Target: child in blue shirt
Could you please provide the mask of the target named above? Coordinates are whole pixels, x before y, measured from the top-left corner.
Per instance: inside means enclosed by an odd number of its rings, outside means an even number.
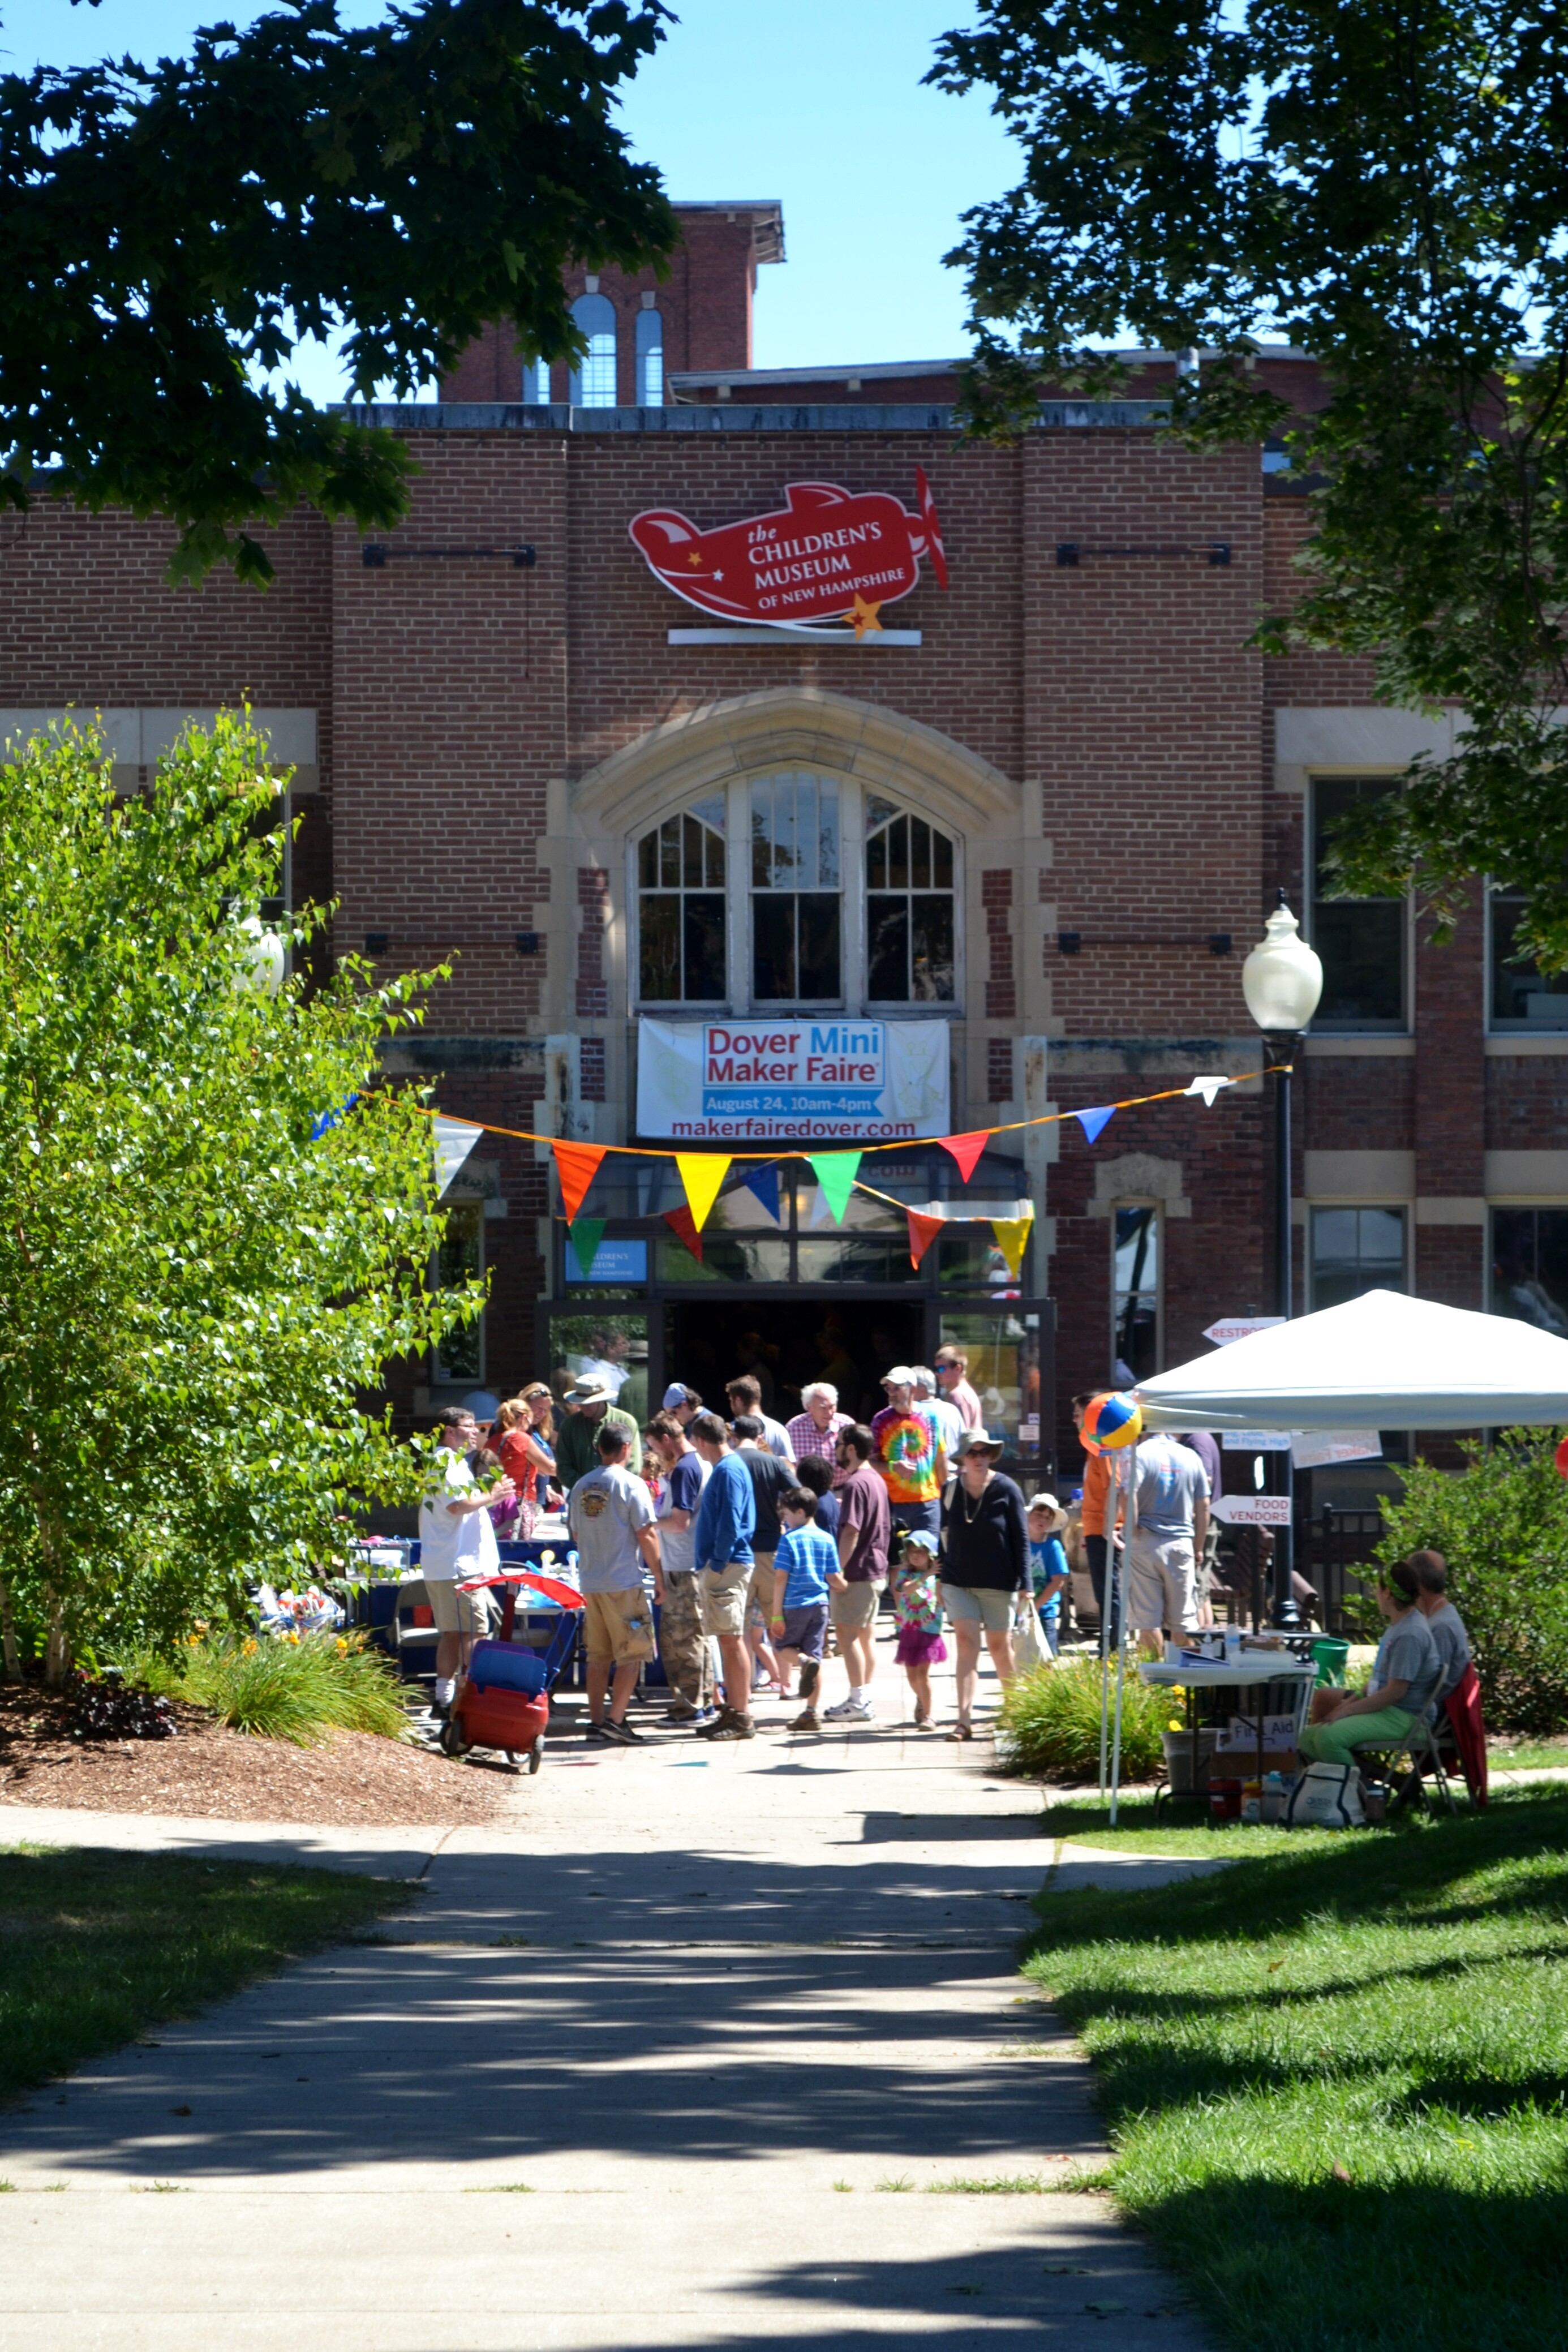
[[[774,1559],[775,1591],[770,1625],[784,1695],[789,1696],[797,1664],[804,1712],[791,1723],[790,1729],[810,1730],[819,1727],[813,1703],[820,1678],[829,1613],[829,1591],[843,1583],[836,1546],[827,1533],[815,1524],[819,1499],[809,1488],[798,1486],[780,1496],[779,1514],[782,1531]]]
[[[1053,1656],[1060,1651],[1061,1596],[1068,1582],[1069,1564],[1060,1535],[1068,1523],[1068,1515],[1053,1495],[1041,1492],[1030,1498],[1027,1516],[1032,1593],[1046,1643]]]

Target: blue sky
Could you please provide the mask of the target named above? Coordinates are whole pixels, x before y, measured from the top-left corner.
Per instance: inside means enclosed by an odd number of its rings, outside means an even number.
[[[760,271],[755,356],[758,365],[798,365],[947,356],[965,349],[963,282],[940,258],[956,240],[961,211],[1010,184],[1016,152],[979,98],[958,101],[920,86],[937,35],[973,16],[969,0],[676,0],[680,21],[627,95],[622,120],[639,154],[658,164],[674,198],[779,198],[783,202],[788,262]],[[216,0],[104,0],[97,9],[57,0],[0,0],[0,49],[9,68],[177,50],[199,23],[253,18],[261,9]],[[332,362],[325,354],[297,372],[316,397],[337,396]],[[367,22],[381,12],[370,0],[353,12]]]

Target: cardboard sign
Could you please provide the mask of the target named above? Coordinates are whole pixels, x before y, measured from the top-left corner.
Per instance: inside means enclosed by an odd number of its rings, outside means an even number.
[[[949,1129],[949,1026],[944,1022],[888,1022],[786,1014],[698,1024],[638,1022],[637,1130],[642,1136],[710,1142],[764,1140],[897,1140],[944,1136]]]
[[[1292,1507],[1290,1496],[1262,1495],[1223,1496],[1210,1504],[1213,1516],[1227,1525],[1284,1526],[1291,1523]]]
[[[1258,1724],[1254,1718],[1233,1716],[1228,1724],[1219,1730],[1215,1743],[1218,1753],[1257,1752],[1259,1747]],[[1297,1717],[1293,1712],[1264,1716],[1262,1719],[1262,1747],[1265,1753],[1295,1749],[1298,1737]]]
[[[1293,1437],[1291,1449],[1294,1466],[1304,1469],[1383,1458],[1380,1437],[1376,1431],[1326,1431],[1299,1433]]]
[[[1243,1453],[1288,1452],[1291,1447],[1291,1437],[1288,1432],[1266,1431],[1228,1431],[1221,1434],[1222,1450]]]
[[[791,483],[780,509],[705,530],[676,510],[641,511],[629,524],[630,536],[657,578],[690,604],[726,621],[766,626],[808,626],[852,620],[857,629],[877,628],[880,605],[906,597],[919,583],[922,558],[929,560],[940,585],[947,585],[940,530],[925,475],[916,468],[918,511],[912,512],[889,493],[853,493],[830,483]]]

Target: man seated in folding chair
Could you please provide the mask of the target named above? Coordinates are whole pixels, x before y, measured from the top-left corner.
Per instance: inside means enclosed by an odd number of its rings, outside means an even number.
[[[1479,1808],[1487,1803],[1488,1783],[1485,1733],[1479,1680],[1475,1671],[1468,1631],[1459,1613],[1447,1596],[1447,1566],[1441,1553],[1424,1549],[1408,1556],[1420,1589],[1419,1607],[1431,1633],[1444,1674],[1431,1713],[1435,1741],[1443,1759],[1456,1758],[1473,1802]]]
[[[1387,1624],[1377,1652],[1366,1693],[1357,1697],[1330,1686],[1313,1693],[1311,1721],[1300,1737],[1299,1752],[1307,1759],[1347,1765],[1357,1762],[1362,1752],[1385,1748],[1409,1751],[1416,1780],[1424,1763],[1433,1764],[1450,1808],[1452,1803],[1425,1713],[1442,1680],[1442,1668],[1432,1633],[1418,1605],[1420,1591],[1416,1572],[1408,1560],[1391,1566],[1375,1587],[1377,1604]],[[1401,1796],[1416,1793],[1407,1786]]]

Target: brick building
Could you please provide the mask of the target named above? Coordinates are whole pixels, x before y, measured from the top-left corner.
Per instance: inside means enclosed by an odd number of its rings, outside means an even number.
[[[1155,432],[1167,355],[1145,354],[1139,398],[1115,405],[1050,401],[1016,446],[968,446],[953,428],[949,365],[763,372],[749,367],[758,267],[783,257],[777,205],[680,206],[685,240],[667,279],[585,277],[571,289],[590,346],[580,372],[523,370],[498,331],[466,353],[438,404],[375,412],[406,436],[419,465],[407,523],[377,543],[302,511],[277,533],[275,588],[165,588],[166,530],[48,506],[0,523],[0,728],[97,706],[129,784],[190,713],[248,698],[294,776],[293,892],[338,898],[336,940],[392,969],[456,960],[396,1070],[432,1080],[445,1109],[505,1129],[670,1149],[672,1125],[638,1129],[676,1031],[727,1023],[743,1036],[817,1022],[906,1056],[931,1035],[941,1114],[861,1171],[873,1185],[836,1225],[804,1160],[787,1162],[778,1202],[732,1185],[710,1220],[700,1265],[664,1217],[682,1198],[669,1161],[608,1160],[584,1211],[605,1223],[588,1270],[568,1248],[547,1147],[490,1135],[453,1182],[449,1258],[492,1274],[486,1326],[442,1363],[402,1368],[400,1403],[595,1360],[612,1363],[633,1404],[677,1376],[712,1393],[742,1357],[759,1356],[781,1395],[827,1364],[866,1394],[890,1355],[927,1361],[944,1336],[965,1343],[1026,1467],[1071,1462],[1061,1401],[1126,1357],[1140,1372],[1197,1352],[1209,1320],[1270,1307],[1270,1115],[1261,1087],[1119,1111],[1092,1146],[1076,1121],[998,1134],[966,1187],[931,1134],[991,1128],[1261,1067],[1239,967],[1281,882],[1324,958],[1329,984],[1298,1078],[1298,1301],[1324,1303],[1375,1282],[1546,1318],[1568,1313],[1568,993],[1509,963],[1508,902],[1475,910],[1451,947],[1430,947],[1404,906],[1316,904],[1315,844],[1344,796],[1375,790],[1448,726],[1378,709],[1356,664],[1253,654],[1248,634],[1285,596],[1306,512],[1268,451],[1182,455]],[[925,473],[948,566],[855,630],[714,625],[653,574],[627,526],[652,510],[703,531],[776,510],[791,482],[894,498],[914,520]],[[951,1223],[916,1271],[898,1202],[1037,1219],[1016,1284],[980,1223]],[[1260,362],[1281,383],[1310,384],[1310,362],[1286,352]]]

